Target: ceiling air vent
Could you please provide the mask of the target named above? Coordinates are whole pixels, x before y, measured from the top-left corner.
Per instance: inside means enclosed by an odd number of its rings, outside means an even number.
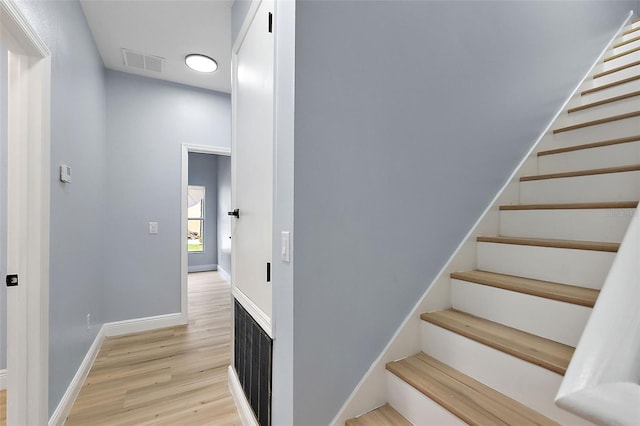
[[[164,58],[158,57],[156,56],[146,55],[123,48],[122,50],[124,65],[127,67],[135,68],[141,70],[151,71],[161,73],[163,66]]]

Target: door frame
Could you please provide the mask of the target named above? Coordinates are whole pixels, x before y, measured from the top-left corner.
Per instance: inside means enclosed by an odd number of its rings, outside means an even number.
[[[181,147],[181,241],[180,245],[181,257],[181,324],[186,324],[188,321],[188,254],[187,245],[183,243],[187,238],[188,231],[187,224],[188,170],[188,157],[189,153],[200,153],[227,156],[231,156],[231,148],[215,147],[182,143]]]
[[[51,53],[13,0],[0,0],[0,25],[2,41],[8,51],[8,129],[7,214],[8,226],[7,273],[19,275],[20,285],[7,289],[7,424],[48,424],[49,316],[49,299],[50,157]]]

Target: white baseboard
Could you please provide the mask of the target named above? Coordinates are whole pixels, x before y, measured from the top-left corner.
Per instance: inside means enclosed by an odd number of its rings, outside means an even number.
[[[231,277],[229,273],[218,264],[217,269],[217,271],[230,285],[231,281]]]
[[[242,291],[236,287],[232,285],[232,292],[233,296],[237,299],[244,308],[253,318],[268,335],[269,337],[273,338],[271,323],[271,318],[263,311],[246,295]]]
[[[93,364],[101,346],[105,336],[105,326],[103,325],[100,329],[77,371],[69,385],[66,391],[49,420],[49,426],[60,426],[64,424]]]
[[[2,369],[1,371],[0,369],[0,391],[2,390],[6,390],[6,377],[7,371],[6,369]]]
[[[228,370],[228,382],[230,391],[242,422],[243,426],[260,426],[252,410],[240,383],[237,375],[233,366],[229,365]]]
[[[186,324],[186,318],[183,318],[182,313],[174,313],[168,314],[134,319],[114,322],[104,324],[105,333],[105,337],[117,336],[169,327]]]
[[[218,265],[216,264],[207,264],[203,265],[189,265],[188,268],[188,273],[197,272],[215,271],[218,269]]]

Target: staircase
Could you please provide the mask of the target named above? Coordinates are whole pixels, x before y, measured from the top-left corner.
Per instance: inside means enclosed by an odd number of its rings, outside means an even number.
[[[499,206],[499,236],[477,236],[475,269],[450,274],[451,309],[421,313],[421,353],[386,364],[388,404],[347,421],[347,425],[402,425],[505,424],[509,425],[584,424],[589,423],[556,406],[554,399],[578,341],[640,198],[640,20],[636,20],[623,30],[594,72],[555,123],[537,155],[537,172],[519,179],[519,204]]]

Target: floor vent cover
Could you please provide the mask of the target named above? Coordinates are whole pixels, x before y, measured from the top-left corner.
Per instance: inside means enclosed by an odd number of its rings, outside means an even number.
[[[234,349],[234,366],[245,394],[261,426],[271,426],[271,384],[272,362],[272,340],[236,299],[234,305]]]

